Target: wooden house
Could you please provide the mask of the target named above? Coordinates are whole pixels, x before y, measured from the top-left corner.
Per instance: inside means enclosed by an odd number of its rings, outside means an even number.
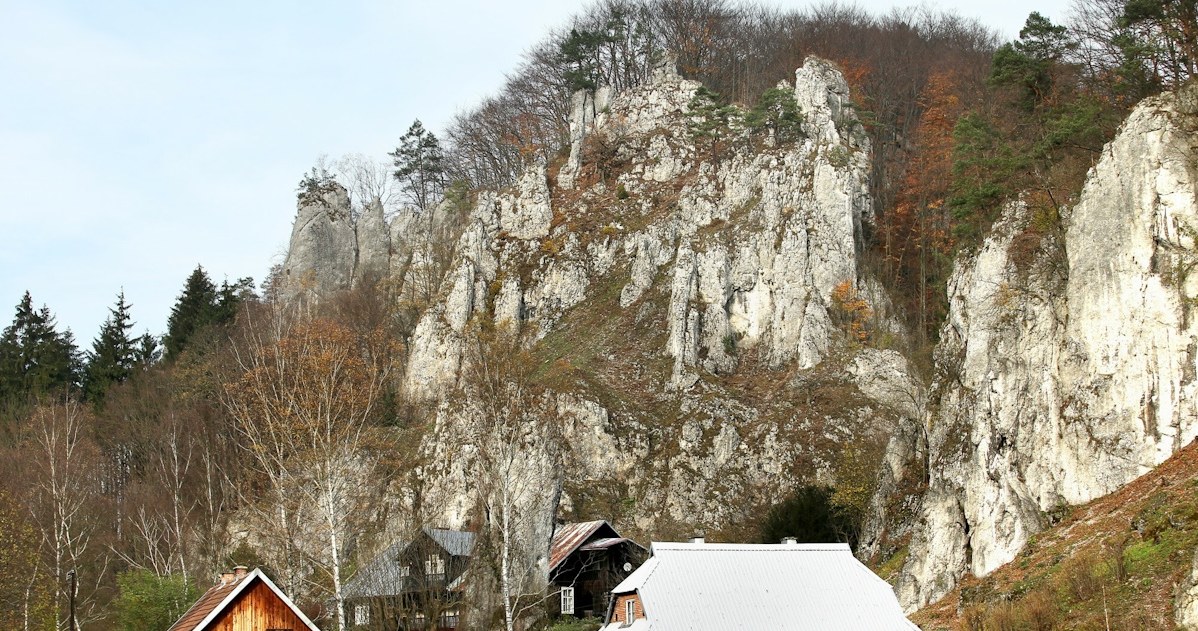
[[[360,569],[344,586],[349,627],[402,631],[433,628],[444,630],[457,629],[461,613],[461,597],[465,575],[475,543],[475,533],[425,527],[412,541],[402,541],[388,547],[378,556]]]
[[[177,621],[170,627],[169,631],[320,631],[292,601],[259,569],[250,572],[243,566],[239,566],[232,572],[223,573],[218,583],[211,588]]]
[[[646,557],[646,550],[634,541],[623,537],[605,520],[558,525],[550,548],[549,571],[550,589],[557,592],[550,600],[556,605],[551,613],[582,618],[600,616],[607,610],[611,590],[631,573]]]

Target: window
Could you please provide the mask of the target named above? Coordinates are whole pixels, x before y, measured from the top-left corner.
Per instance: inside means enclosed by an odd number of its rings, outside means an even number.
[[[635,618],[635,598],[630,598],[625,601],[625,612],[624,621],[626,625],[632,624]]]
[[[454,609],[442,613],[440,620],[440,626],[444,628],[451,628],[449,629],[457,628],[459,619],[459,614],[458,610]]]
[[[562,587],[560,591],[561,605],[561,613],[573,615],[574,613],[574,599],[575,595],[573,587]]]
[[[399,568],[399,578],[406,578],[410,576],[410,565],[404,565]]]
[[[353,620],[355,625],[368,625],[370,621],[370,615],[369,606],[365,604],[357,604],[354,608]]]
[[[445,571],[445,564],[442,556],[435,554],[430,554],[425,564],[425,574],[428,576],[435,576],[444,575]]]

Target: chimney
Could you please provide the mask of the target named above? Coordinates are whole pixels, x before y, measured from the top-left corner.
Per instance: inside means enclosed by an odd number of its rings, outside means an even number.
[[[238,565],[233,568],[235,575],[235,579],[239,581],[245,577],[248,573],[248,567],[243,565]]]
[[[231,584],[234,580],[234,573],[230,571],[226,571],[221,573],[219,583],[219,585],[224,586]]]
[[[794,537],[784,537],[781,542],[784,545],[797,545],[797,539]]]
[[[695,536],[691,538],[690,543],[695,544],[705,544],[705,539],[704,534],[702,532],[695,534]]]

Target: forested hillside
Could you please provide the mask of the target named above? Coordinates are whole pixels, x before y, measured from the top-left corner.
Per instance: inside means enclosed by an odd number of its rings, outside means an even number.
[[[1192,79],[1198,59],[1198,10],[1192,0],[1079,0],[1063,25],[1033,13],[1011,43],[968,17],[916,8],[878,15],[834,2],[795,12],[722,0],[599,0],[531,47],[500,90],[435,131],[415,121],[388,158],[353,156],[318,164],[298,182],[296,221],[286,261],[254,281],[214,282],[200,266],[184,280],[166,332],[138,334],[123,292],[89,346],[60,328],[30,286],[0,339],[0,625],[17,628],[131,629],[166,629],[228,566],[260,566],[324,628],[348,628],[343,587],[378,551],[428,525],[475,531],[480,537],[462,625],[551,624],[538,602],[554,520],[606,519],[644,543],[696,534],[731,541],[775,541],[779,533],[852,542],[860,555],[903,587],[908,607],[926,604],[947,593],[971,605],[1009,587],[1008,577],[951,591],[962,575],[989,573],[1074,505],[1114,490],[1178,450],[1191,428],[1193,258],[1194,106]],[[1128,261],[1153,244],[1141,278],[1164,315],[1134,330],[1167,360],[1126,368],[1129,342],[1104,355],[1068,355],[1092,335],[1128,336],[1128,328],[1074,330],[1106,307],[1082,288],[1108,280],[1103,238],[1126,241]],[[1026,474],[1034,453],[1123,463],[1077,482],[1073,471]],[[1111,607],[1132,608],[1139,561],[1086,580],[1113,581]],[[992,534],[978,519],[994,495],[1015,498],[994,514],[1018,513]],[[1180,547],[1154,575],[1182,574],[1194,552]],[[1006,628],[966,606],[961,628]],[[1120,376],[1133,368],[1152,377],[1145,394]],[[1040,607],[1099,601],[1089,581],[1082,594]],[[1173,621],[1171,609],[1136,618],[1118,611],[1115,620]],[[1032,394],[1040,381],[1058,383],[1065,399]],[[1123,388],[1136,405],[1108,404],[1102,393]],[[1056,538],[1022,557],[1037,568]],[[1159,531],[1187,534],[1191,515]],[[1104,159],[1107,186],[1086,178]],[[1147,203],[1150,220],[1120,216]],[[1143,428],[1106,437],[1099,426]],[[941,608],[925,618],[955,625]]]

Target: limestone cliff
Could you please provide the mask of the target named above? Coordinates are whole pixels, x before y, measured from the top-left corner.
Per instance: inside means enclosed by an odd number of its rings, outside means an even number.
[[[1053,519],[1053,510],[1108,494],[1159,464],[1198,434],[1197,384],[1198,328],[1193,316],[1198,279],[1190,274],[1198,257],[1197,110],[1193,94],[1152,98],[1137,107],[1091,172],[1076,204],[1062,210],[1059,222],[1012,204],[978,252],[960,259],[949,285],[950,313],[942,330],[926,428],[928,488],[904,572],[900,595],[908,607],[939,599],[966,571],[981,576],[1012,560],[1030,537]],[[909,437],[903,452],[917,454]]]
[[[745,536],[766,507],[806,482],[837,483],[864,503],[886,439],[902,419],[918,423],[924,396],[900,352],[865,348],[845,335],[847,317],[833,296],[838,285],[873,302],[878,322],[888,321],[880,291],[860,270],[861,233],[871,220],[867,137],[856,118],[843,77],[829,62],[813,59],[798,70],[791,89],[803,115],[801,139],[785,141],[733,122],[714,141],[694,135],[696,82],[681,79],[668,65],[657,70],[651,83],[617,94],[604,90],[575,98],[570,155],[559,165],[534,165],[511,189],[479,193],[452,249],[443,280],[411,333],[404,386],[408,396],[441,410],[426,440],[433,504],[444,507],[440,524],[463,524],[477,494],[463,458],[447,458],[469,442],[471,422],[460,418],[460,380],[469,342],[482,321],[519,329],[536,363],[532,376],[549,388],[569,451],[551,473],[548,454],[529,452],[530,474],[547,489],[561,487],[561,510],[569,517],[611,519],[639,534],[681,538],[696,528]],[[341,269],[351,249],[344,244],[336,263],[311,255],[318,230],[297,228],[291,258],[315,267],[323,286],[347,288],[364,260],[381,260],[377,246],[367,258],[362,217],[353,242],[356,268]],[[389,227],[391,276],[408,280],[402,261],[419,259],[405,240],[410,219],[401,214]],[[558,500],[552,493],[529,507],[539,517],[538,536],[550,525]]]

